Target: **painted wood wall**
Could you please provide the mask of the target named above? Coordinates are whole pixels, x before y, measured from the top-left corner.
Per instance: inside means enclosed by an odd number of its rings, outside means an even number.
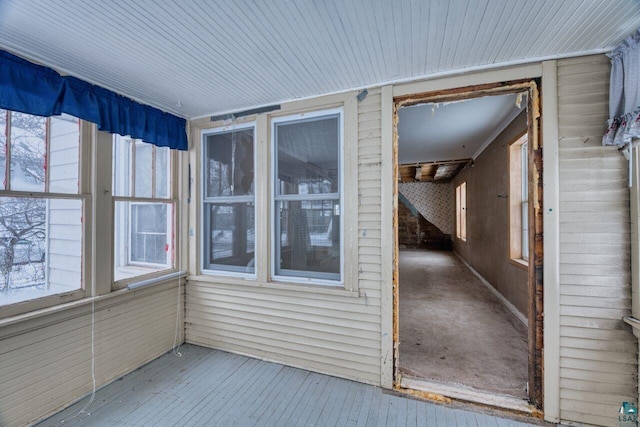
[[[512,305],[511,309],[521,313],[520,319],[527,319],[529,307],[528,296],[528,269],[513,262],[510,258],[509,248],[510,240],[510,212],[509,207],[510,195],[505,195],[509,190],[509,145],[523,134],[527,128],[527,114],[522,111],[475,160],[475,166],[463,169],[453,180],[453,186],[457,187],[466,181],[466,213],[467,229],[466,242],[453,235],[453,250],[477,272]],[[450,216],[455,216],[455,210]]]
[[[48,282],[51,288],[59,292],[76,289],[81,282],[82,250],[82,204],[76,200],[58,199],[50,199],[47,219],[48,247],[46,251],[47,257],[47,272]],[[77,119],[62,116],[51,120],[50,132],[51,144],[50,154],[47,165],[50,171],[50,191],[77,191],[79,179],[79,125]]]
[[[91,304],[85,303],[66,310],[5,326],[0,323],[0,426],[23,426],[43,418],[63,408],[91,392]],[[95,372],[98,387],[114,380],[163,354],[173,347],[178,298],[177,281],[133,291],[121,291],[116,295],[100,299],[96,304],[94,336],[95,340]],[[94,401],[93,406],[101,404]]]
[[[600,146],[608,113],[609,59],[603,55],[558,60],[558,100],[560,235],[560,414],[561,420],[602,425],[617,425],[616,413],[622,401],[637,401],[637,341],[621,317],[630,315],[630,231],[628,178],[626,161],[616,148]]]
[[[368,95],[357,107],[357,176],[357,183],[345,181],[345,187],[351,196],[358,199],[358,236],[345,234],[345,248],[357,264],[358,292],[350,292],[291,284],[276,286],[258,281],[241,283],[231,280],[227,283],[220,277],[210,281],[203,277],[190,277],[186,292],[186,342],[217,348],[373,384],[380,384],[381,332],[380,301],[381,241],[381,121],[381,92],[377,89],[370,91]],[[348,189],[358,187],[358,193]],[[351,93],[354,101],[357,93]]]

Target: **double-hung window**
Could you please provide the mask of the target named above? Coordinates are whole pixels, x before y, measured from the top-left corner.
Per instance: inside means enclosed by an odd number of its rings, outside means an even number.
[[[272,195],[272,244],[273,276],[282,280],[302,280],[331,285],[342,282],[343,261],[342,240],[342,196],[343,130],[342,109],[330,110],[272,119],[272,142],[273,146],[272,163],[273,176]]]
[[[203,132],[203,198],[202,213],[204,234],[202,252],[202,270],[219,272],[230,274],[255,276],[255,222],[254,149],[255,145],[254,136],[255,132],[253,124],[245,124]]]
[[[529,256],[528,201],[528,150],[527,135],[526,133],[509,145],[509,163],[510,173],[509,177],[510,233],[510,258],[520,264],[525,265],[528,261]]]
[[[168,148],[158,147],[132,138],[113,135],[113,177],[114,211],[114,280],[119,281],[174,268],[174,232],[176,201],[174,195],[172,153]]]
[[[467,226],[466,228],[467,220],[467,183],[463,181],[460,185],[456,187],[456,237],[462,241],[466,241],[467,237]]]
[[[521,160],[522,164],[521,169],[521,179],[522,183],[521,188],[521,204],[520,202],[522,223],[521,232],[522,235],[521,240],[521,255],[523,260],[528,261],[529,257],[528,230],[529,232],[528,223],[528,143],[525,141],[521,146]]]
[[[46,118],[0,109],[0,306],[61,294],[68,294],[66,299],[82,296],[83,246],[85,197],[81,193],[81,176],[80,121],[74,117],[63,115]]]

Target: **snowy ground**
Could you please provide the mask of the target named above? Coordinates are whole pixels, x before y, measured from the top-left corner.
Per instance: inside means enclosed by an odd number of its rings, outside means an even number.
[[[15,265],[10,275],[8,289],[4,289],[4,280],[0,284],[0,306],[21,302],[69,291],[69,287],[47,287],[45,282],[44,269],[44,262],[34,262],[25,264]]]

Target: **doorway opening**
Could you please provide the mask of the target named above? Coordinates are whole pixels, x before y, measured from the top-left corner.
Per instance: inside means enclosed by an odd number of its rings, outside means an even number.
[[[538,85],[534,80],[480,86],[433,93],[419,94],[394,99],[395,176],[397,203],[394,220],[396,237],[394,275],[394,387],[406,389],[530,413],[542,409],[542,153],[539,135],[539,102]]]

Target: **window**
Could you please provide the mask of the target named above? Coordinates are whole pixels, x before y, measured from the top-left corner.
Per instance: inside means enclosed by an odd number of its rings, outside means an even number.
[[[529,256],[528,217],[528,151],[527,134],[524,134],[509,146],[510,184],[509,183],[510,229],[510,258],[524,264],[528,261]]]
[[[172,199],[173,190],[171,153],[169,149],[159,147],[131,138],[113,135],[113,184],[114,204],[114,277],[115,281],[151,274],[174,267],[174,221],[176,200]]]
[[[15,112],[0,110],[0,232],[0,306],[61,294],[81,295],[83,263],[83,222],[85,201],[80,192],[80,121],[72,116],[64,115],[47,118]]]
[[[282,279],[293,277],[308,279],[320,284],[334,284],[342,280],[342,150],[342,109],[278,118],[272,121],[273,160],[272,167],[274,174],[272,192],[272,225],[273,275]]]
[[[456,187],[456,237],[466,242],[467,234],[466,226],[467,220],[466,214],[467,208],[466,182],[464,182]]]
[[[202,215],[204,232],[202,265],[204,270],[246,275],[255,275],[255,207],[254,168],[254,125],[248,124],[203,132],[203,210]]]

